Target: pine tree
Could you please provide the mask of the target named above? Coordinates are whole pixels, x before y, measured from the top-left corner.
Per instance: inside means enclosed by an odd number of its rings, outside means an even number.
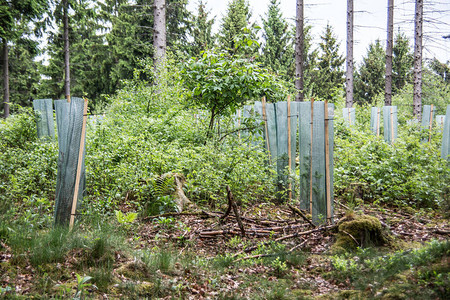
[[[209,13],[206,9],[206,7],[202,0],[200,0],[197,11],[197,15],[192,17],[192,28],[191,32],[193,39],[192,43],[189,51],[190,55],[197,56],[203,51],[212,48],[214,44],[215,40],[214,36],[212,34],[212,26],[215,22],[215,18],[208,20]]]
[[[323,34],[321,37],[321,41],[319,44],[320,53],[318,58],[317,71],[317,77],[314,79],[312,91],[314,95],[326,100],[333,100],[334,96],[338,90],[342,90],[345,80],[343,66],[345,59],[339,52],[339,45],[330,25],[327,25]]]
[[[384,91],[385,87],[385,52],[379,40],[376,40],[375,42],[369,45],[366,56],[363,59],[363,61],[358,70],[355,77],[355,102],[360,104],[369,103],[373,103],[373,98]]]
[[[393,94],[398,92],[407,84],[412,82],[412,71],[414,59],[411,50],[408,39],[405,34],[399,32],[396,36],[394,43],[393,50]]]
[[[263,65],[278,74],[283,76],[287,81],[293,78],[292,70],[293,58],[294,54],[292,30],[289,30],[289,26],[283,17],[279,7],[280,2],[277,0],[271,0],[267,14],[265,19],[262,20],[263,26],[263,34],[264,42],[262,48],[262,53],[261,60]]]
[[[256,40],[256,34],[250,24],[251,14],[249,4],[247,0],[231,0],[228,4],[227,10],[222,22],[218,38],[221,48],[227,50],[231,54],[238,54],[250,56],[257,54],[257,50],[251,42],[252,41]]]

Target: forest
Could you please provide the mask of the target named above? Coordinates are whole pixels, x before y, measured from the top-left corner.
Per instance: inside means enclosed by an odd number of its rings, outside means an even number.
[[[301,0],[297,0],[295,26],[283,17],[279,0],[271,0],[264,16],[252,23],[252,8],[247,0],[230,0],[220,21],[207,10],[206,1],[198,1],[194,14],[188,10],[188,0],[7,0],[0,3],[1,75],[3,80],[0,131],[0,299],[450,299],[450,93],[449,62],[422,58],[421,29],[416,26],[416,39],[411,42],[403,31],[394,32],[388,22],[388,40],[371,42],[362,60],[353,66],[352,33],[353,0],[347,0],[348,49],[343,48],[331,25],[324,27],[319,38],[314,37]],[[415,25],[422,23],[420,9],[428,1],[416,0]],[[388,0],[387,13],[395,7],[393,0]],[[218,22],[218,33],[212,28]]]

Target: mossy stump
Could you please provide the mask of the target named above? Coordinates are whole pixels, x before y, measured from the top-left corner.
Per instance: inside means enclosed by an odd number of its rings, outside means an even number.
[[[367,247],[375,247],[384,246],[390,244],[391,238],[383,227],[380,221],[376,217],[365,215],[359,215],[349,214],[340,221],[338,225],[338,232],[336,241],[331,248],[332,252],[344,252],[350,250],[354,250],[358,247],[364,248]]]

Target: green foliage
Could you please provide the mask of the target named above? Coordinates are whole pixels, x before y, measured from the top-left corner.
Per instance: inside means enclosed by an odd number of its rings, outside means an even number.
[[[434,58],[430,63],[429,65],[431,69],[434,72],[441,77],[444,82],[445,80],[445,83],[450,84],[450,62],[448,61],[445,63],[441,63],[438,59]]]
[[[201,52],[212,48],[215,42],[215,38],[212,34],[212,27],[215,21],[215,18],[208,20],[209,13],[206,9],[205,5],[202,0],[200,0],[198,4],[197,15],[193,17],[192,22],[192,29],[191,29],[193,40],[189,53],[193,56],[200,56]]]
[[[10,97],[10,102],[13,103],[12,111],[16,111],[21,106],[31,106],[31,99],[37,96],[39,87],[38,84],[40,80],[39,65],[35,60],[40,53],[37,42],[29,39],[22,38],[16,40],[15,43],[10,46],[9,53],[9,75]],[[3,70],[3,59],[0,63],[0,71]],[[3,97],[3,88],[0,92],[0,97]],[[0,75],[3,79],[3,72],[1,71]]]
[[[92,286],[92,284],[87,282],[93,278],[89,276],[83,276],[83,277],[77,273],[76,272],[77,282],[77,288],[76,293],[73,299],[76,300],[84,299],[85,293],[86,293],[85,289]]]
[[[370,44],[362,63],[355,75],[355,81],[354,85],[355,95],[355,102],[362,104],[372,104],[374,97],[383,92],[385,88],[385,52],[379,40],[376,40],[375,43]]]
[[[238,47],[237,42],[242,39],[242,32],[246,29],[249,36],[248,40],[256,40],[256,34],[254,25],[249,28],[248,24],[250,24],[251,13],[249,4],[247,0],[230,0],[228,4],[226,13],[222,20],[220,31],[218,37],[221,49],[227,51],[231,54],[234,54],[252,56],[257,55],[257,49],[253,48],[246,48]]]
[[[169,249],[160,249],[154,248],[153,251],[143,251],[141,254],[141,258],[145,265],[146,265],[150,272],[154,272],[158,270],[164,273],[168,273],[172,271],[174,267],[174,265],[177,261],[177,256]]]
[[[343,67],[345,59],[340,53],[339,44],[331,26],[327,25],[319,43],[320,53],[318,59],[317,69],[318,68],[317,76],[314,80],[312,91],[313,95],[322,99],[326,99],[333,102],[336,89],[341,90],[345,81]]]
[[[393,47],[393,70],[392,79],[393,93],[394,95],[401,92],[402,89],[408,84],[412,84],[412,71],[414,59],[409,42],[409,40],[406,35],[399,32],[396,36]]]
[[[121,211],[119,210],[115,210],[115,213],[117,221],[122,225],[123,225],[127,228],[128,228],[132,225],[130,224],[133,223],[137,217],[138,214],[136,213],[130,212],[125,214]]]
[[[192,102],[199,108],[208,110],[211,113],[208,131],[209,138],[214,126],[215,118],[221,115],[229,116],[251,99],[257,99],[264,94],[273,95],[282,94],[286,91],[283,86],[277,78],[258,66],[256,63],[241,58],[231,57],[224,52],[208,51],[203,53],[202,57],[198,59],[191,58],[185,65],[182,73],[187,88],[191,93]]]
[[[263,24],[263,34],[264,43],[262,49],[262,57],[261,55],[262,64],[267,68],[287,79],[293,76],[294,55],[293,38],[293,33],[285,19],[283,17],[279,7],[280,2],[276,0],[271,0],[265,19],[262,20]]]
[[[440,134],[434,133],[431,143],[420,143],[421,137],[418,133],[419,129],[416,125],[401,125],[406,129],[399,131],[399,137],[392,146],[365,130],[351,129],[346,128],[341,122],[337,122],[337,133],[335,139],[335,192],[338,196],[353,192],[348,188],[356,183],[360,185],[362,189],[359,196],[362,200],[374,201],[391,205],[419,207],[434,207],[444,204],[445,198],[444,189],[450,175],[450,170],[444,162],[438,156],[440,144]]]
[[[315,89],[315,85],[318,80],[318,57],[319,53],[318,49],[313,48],[313,37],[311,32],[312,26],[307,24],[304,28],[303,36],[304,40],[303,49],[304,65],[303,63],[304,81],[304,94],[305,98],[310,98],[314,96],[313,92]],[[295,74],[295,67],[293,64],[292,69],[292,73]]]
[[[421,271],[420,267],[425,267],[448,257],[450,253],[450,243],[447,241],[433,241],[428,243],[423,247],[417,249],[407,250],[400,250],[390,254],[378,253],[371,249],[358,249],[356,254],[336,256],[332,256],[332,263],[334,270],[329,276],[340,281],[349,280],[353,286],[367,291],[366,287],[371,283],[371,289],[368,291],[375,291],[388,284],[388,280],[392,280],[401,275],[405,270],[412,270],[419,271],[418,277],[422,278],[426,276],[426,272]],[[439,284],[442,284],[445,277],[445,273],[440,273],[440,276],[437,272],[426,285],[436,282],[436,286],[432,293],[440,293]],[[403,293],[408,291],[408,289],[403,289]],[[446,280],[448,281],[448,275]]]

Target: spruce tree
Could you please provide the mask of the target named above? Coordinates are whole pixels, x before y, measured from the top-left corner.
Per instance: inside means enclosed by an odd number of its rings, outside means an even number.
[[[385,87],[385,51],[379,40],[376,40],[375,42],[369,45],[366,56],[363,59],[363,61],[358,70],[355,77],[355,102],[360,104],[369,103],[373,103],[373,98],[384,91]]]
[[[177,56],[183,58],[189,53],[190,45],[188,41],[189,32],[192,25],[191,21],[192,15],[187,8],[188,0],[166,0],[166,19],[167,45],[168,49],[172,52]]]
[[[190,55],[195,56],[199,55],[203,51],[204,51],[213,47],[215,40],[214,36],[212,34],[212,26],[215,22],[215,18],[208,19],[209,12],[206,11],[206,7],[202,0],[200,0],[197,11],[197,15],[192,17],[192,27],[191,32],[193,40],[189,51]]]
[[[412,82],[412,71],[414,59],[408,39],[405,34],[399,32],[395,38],[393,49],[393,94],[397,93],[407,84]]]
[[[318,79],[318,49],[313,48],[313,39],[311,34],[312,26],[308,25],[304,26],[303,39],[304,37],[303,46],[303,55],[304,59],[303,64],[303,95],[305,99],[313,96],[313,91],[315,83]],[[294,74],[294,68],[294,64],[292,67],[292,74]]]
[[[247,0],[231,0],[228,4],[226,14],[223,18],[218,38],[221,48],[228,51],[231,54],[237,54],[251,56],[257,54],[257,48],[250,42],[256,40],[256,34],[254,30],[250,25],[251,11]]]
[[[262,19],[263,27],[263,36],[264,42],[262,48],[262,53],[261,60],[263,65],[288,80],[293,78],[292,69],[294,51],[292,30],[290,30],[289,26],[283,17],[279,7],[280,2],[277,0],[271,0],[265,19]]]
[[[430,69],[443,80],[441,81],[447,84],[450,84],[450,62],[448,61],[445,63],[440,62],[437,58],[433,58],[433,59],[429,64]]]
[[[9,49],[16,41],[27,39],[33,32],[39,35],[44,24],[40,20],[49,7],[49,2],[45,0],[23,0],[19,1],[7,0],[0,3],[0,39],[2,46],[2,65],[3,87],[2,91],[3,101],[3,114],[5,118],[9,116],[9,103],[11,103],[9,85],[10,76]]]
[[[326,99],[332,101],[338,91],[343,89],[343,85],[345,81],[343,66],[345,59],[339,52],[339,45],[330,25],[327,25],[319,43],[320,55],[319,53],[317,68],[318,68],[317,77],[314,79],[312,91],[314,95],[322,99]]]
[[[39,79],[40,81],[39,66],[41,64],[35,61],[36,57],[40,54],[38,47],[38,42],[27,38],[22,38],[16,40],[11,46],[9,52],[9,72],[10,102],[22,106],[30,106],[31,104],[30,100],[37,97]]]
[[[96,12],[101,10],[96,7],[92,8],[92,1],[88,0],[79,0],[71,6],[75,13],[69,17],[70,63],[70,80],[71,94],[78,96],[87,96],[93,103],[100,98],[100,95],[111,93],[114,87],[110,79],[111,61],[111,45],[107,45],[105,35],[101,33],[105,29],[102,24],[102,16]],[[64,79],[62,71],[64,67],[63,40],[62,38],[63,30],[62,24],[55,31],[50,33],[49,38],[49,42],[46,50],[49,57],[49,65],[42,68],[42,73],[49,79],[42,79],[39,91],[39,97],[48,97],[56,99],[63,97],[65,95],[63,81]]]

